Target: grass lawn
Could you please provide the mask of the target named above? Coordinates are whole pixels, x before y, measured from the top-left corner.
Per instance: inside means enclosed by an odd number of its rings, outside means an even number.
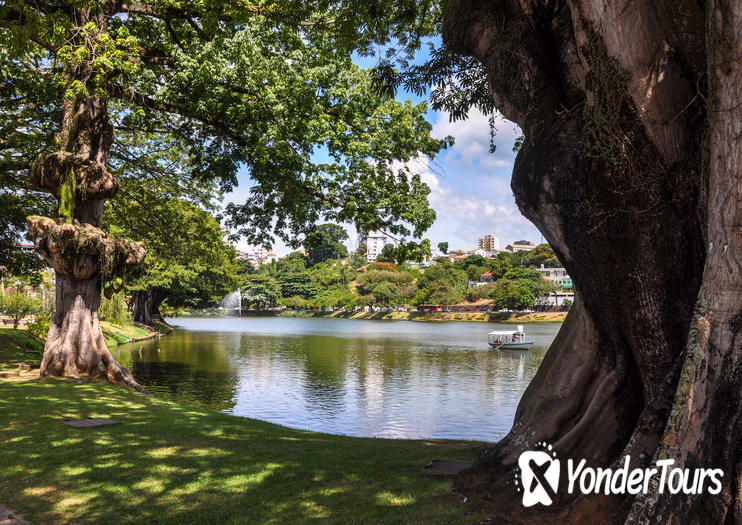
[[[356,438],[306,432],[148,397],[115,385],[98,383],[71,383],[57,379],[33,379],[30,373],[25,380],[0,379],[0,504],[35,523],[300,523],[315,521],[343,523],[467,523],[479,521],[464,502],[450,491],[451,481],[421,476],[421,469],[431,458],[474,459],[483,448],[482,443],[430,440],[417,441]],[[61,420],[105,416],[122,421],[120,426],[81,430],[62,425]],[[16,351],[0,338],[0,363],[16,360]]]
[[[0,370],[10,370],[18,368],[18,364],[22,362],[31,363],[37,363],[41,361],[42,354],[45,343],[24,330],[0,327]]]

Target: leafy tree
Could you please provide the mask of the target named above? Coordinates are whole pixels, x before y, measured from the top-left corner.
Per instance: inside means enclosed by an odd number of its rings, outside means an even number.
[[[277,261],[276,268],[276,274],[300,273],[306,271],[306,258],[299,252],[293,252]]]
[[[67,290],[52,322],[40,374],[45,375],[82,374],[139,387],[129,372],[117,364],[103,343],[97,318],[101,282],[115,282],[144,260],[145,247],[101,232],[103,203],[119,191],[115,162],[154,173],[158,172],[133,144],[145,141],[144,156],[154,151],[185,151],[186,170],[177,173],[187,180],[217,180],[225,191],[235,184],[237,170],[245,166],[253,182],[247,202],[228,206],[229,224],[254,243],[269,244],[274,235],[293,240],[320,219],[354,223],[360,231],[382,227],[391,233],[420,235],[433,221],[434,214],[427,204],[428,187],[404,165],[419,155],[433,156],[451,141],[432,139],[425,104],[399,103],[374,88],[372,75],[351,64],[350,48],[371,50],[376,32],[403,35],[397,26],[405,10],[387,4],[396,22],[367,25],[356,18],[360,11],[370,16],[369,6],[290,1],[265,10],[251,4],[147,2],[33,2],[20,0],[0,5],[0,61],[11,82],[3,82],[2,105],[3,152],[11,177],[31,170],[30,184],[57,197],[59,223],[41,215],[29,218],[29,236],[57,272],[57,283]],[[329,161],[317,161],[315,148],[325,148]]]
[[[477,265],[470,265],[466,270],[467,275],[470,281],[479,281],[483,273],[485,273],[488,271],[486,267]]]
[[[307,258],[310,265],[314,265],[319,263],[348,256],[348,252],[346,246],[341,242],[348,239],[348,235],[343,227],[335,224],[323,224],[315,227],[307,234],[304,241],[304,245],[307,251]]]
[[[486,263],[487,267],[489,268],[493,275],[493,279],[497,280],[504,276],[513,266],[508,256],[504,253],[500,253],[496,258],[487,260]]]
[[[395,263],[397,260],[397,254],[395,246],[390,243],[386,243],[383,248],[380,255],[377,257],[376,261],[379,262]]]
[[[514,267],[505,272],[504,277],[510,280],[517,280],[521,279],[528,280],[532,281],[536,283],[541,283],[543,280],[541,273],[536,269],[532,267]]]
[[[17,329],[20,321],[25,317],[41,310],[41,302],[38,298],[19,292],[15,292],[6,295],[3,300],[3,308],[6,314],[14,320],[13,328]]]
[[[277,305],[281,295],[281,288],[277,280],[270,276],[261,274],[254,274],[246,277],[242,283],[241,288],[242,297],[247,306],[256,305],[257,309],[261,310],[267,307],[273,307]]]
[[[440,242],[442,243],[438,243],[437,247],[441,253],[446,254],[448,253],[448,249],[449,243],[447,242]]]
[[[452,286],[450,282],[445,280],[435,282],[426,290],[426,302],[430,304],[438,304],[445,305],[457,303],[462,300],[463,295]]]
[[[527,259],[528,265],[538,267],[542,265],[547,268],[555,268],[562,267],[562,265],[556,256],[553,250],[549,244],[540,244],[528,253]]]
[[[483,256],[474,254],[467,257],[461,261],[457,261],[454,265],[457,269],[467,270],[471,265],[482,266],[485,264],[486,260]]]
[[[418,279],[417,284],[418,288],[423,289],[427,288],[434,283],[444,281],[448,282],[457,293],[463,296],[468,286],[468,277],[465,271],[456,268],[447,260],[436,263],[427,269],[426,269],[422,276]]]
[[[298,272],[294,273],[283,273],[279,274],[278,280],[281,290],[281,295],[285,298],[295,296],[300,296],[306,299],[313,297],[320,291],[317,285],[309,274],[305,272],[301,273]]]
[[[493,300],[497,308],[514,310],[533,307],[536,298],[534,283],[527,279],[518,279],[514,280],[502,279],[495,283],[490,292],[490,296]]]
[[[154,187],[140,188],[123,179],[121,196],[110,203],[106,214],[108,231],[113,235],[132,237],[143,242],[149,253],[138,274],[119,281],[118,290],[125,285],[134,297],[134,321],[151,326],[160,315],[160,306],[166,298],[170,307],[205,307],[215,305],[228,293],[236,289],[238,268],[235,250],[224,240],[225,235],[218,221],[207,211],[184,199],[169,197],[166,184],[164,191],[156,191]],[[107,294],[116,290],[117,286],[111,286]]]
[[[377,302],[388,306],[397,304],[400,298],[400,292],[396,285],[390,282],[384,282],[377,285],[373,288],[373,295],[376,299]]]

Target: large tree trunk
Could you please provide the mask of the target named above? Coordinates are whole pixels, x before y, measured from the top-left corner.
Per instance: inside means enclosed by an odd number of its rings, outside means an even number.
[[[456,480],[458,489],[474,495],[497,518],[511,522],[626,522],[742,522],[742,468],[739,439],[742,428],[742,338],[742,268],[740,189],[742,138],[742,5],[738,2],[701,6],[692,2],[617,2],[598,0],[532,3],[514,1],[457,0],[449,4],[444,39],[454,50],[477,57],[485,66],[494,102],[504,115],[519,124],[526,137],[514,165],[512,185],[519,208],[545,235],[573,279],[578,299],[519,406],[512,431]],[[591,467],[614,466],[629,454],[632,466],[649,466],[661,457],[673,457],[681,468],[721,468],[725,472],[720,496],[655,493],[638,496],[570,496],[561,491],[554,506],[524,509],[513,482],[519,454],[544,441],[553,445],[561,458],[586,459]]]
[[[145,391],[134,379],[130,372],[116,362],[107,347],[101,329],[97,311],[99,306],[101,285],[99,275],[85,280],[80,280],[57,274],[56,289],[56,310],[49,331],[40,369],[42,376],[84,376],[100,378],[130,386],[140,391]]]
[[[28,237],[55,271],[57,291],[56,309],[46,343],[40,371],[41,376],[88,376],[120,383],[142,390],[129,372],[115,361],[107,349],[99,323],[98,314],[102,284],[124,270],[134,268],[142,262],[145,254],[143,245],[120,239],[109,239],[100,228],[104,202],[118,193],[119,185],[106,166],[113,137],[113,129],[106,102],[96,94],[83,97],[65,98],[62,122],[56,136],[58,151],[40,155],[31,168],[30,180],[32,185],[55,195],[59,201],[58,219],[30,216]],[[75,8],[73,18],[80,27],[94,20],[99,27],[105,27],[105,18],[87,8]],[[90,71],[80,68],[67,70],[70,80],[86,81],[92,76]],[[87,88],[94,93],[98,88],[92,83]]]
[[[134,306],[133,317],[134,321],[143,324],[150,326],[154,326],[154,321],[159,320],[161,316],[159,308],[166,297],[165,293],[158,289],[149,287],[147,290],[134,292]]]

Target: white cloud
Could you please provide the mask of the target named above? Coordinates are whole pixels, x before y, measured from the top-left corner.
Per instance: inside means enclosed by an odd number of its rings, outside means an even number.
[[[495,120],[495,153],[490,153],[490,125],[487,117],[478,111],[472,111],[466,121],[450,122],[446,113],[439,113],[431,134],[439,138],[450,135],[455,138],[455,145],[430,164],[423,160],[418,159],[410,165],[411,169],[419,173],[431,189],[429,200],[431,207],[437,211],[437,220],[426,235],[435,244],[448,241],[450,249],[475,247],[478,238],[486,234],[493,234],[501,238],[502,247],[517,239],[529,239],[539,243],[542,237],[538,231],[518,210],[510,186],[510,181],[515,154],[512,150],[515,140],[521,133],[516,125],[499,116]]]

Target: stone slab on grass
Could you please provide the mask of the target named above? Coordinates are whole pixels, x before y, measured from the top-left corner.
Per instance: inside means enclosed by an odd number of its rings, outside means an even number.
[[[0,505],[0,525],[30,525],[30,523],[18,516],[4,508]]]
[[[472,466],[473,462],[471,461],[464,461],[444,459],[433,459],[430,463],[423,468],[423,474],[435,476],[455,476],[464,470]]]
[[[88,419],[72,420],[65,420],[64,424],[74,428],[100,428],[114,426],[121,424],[116,420],[103,418],[86,418]]]

